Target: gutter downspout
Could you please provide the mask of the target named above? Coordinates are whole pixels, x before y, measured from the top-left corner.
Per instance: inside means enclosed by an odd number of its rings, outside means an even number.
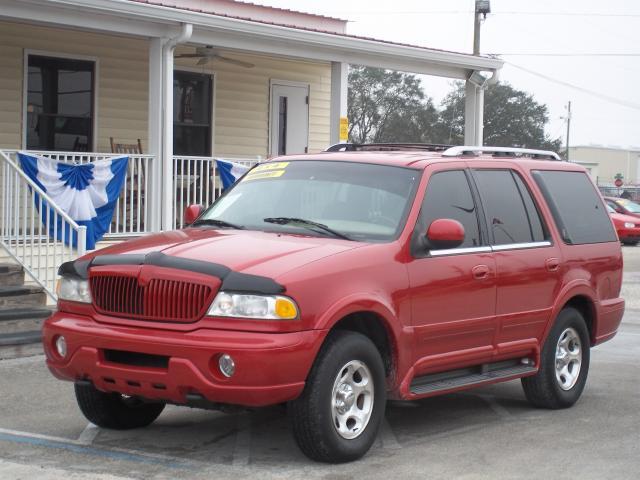
[[[162,49],[163,62],[162,113],[163,124],[162,129],[162,147],[161,152],[162,162],[162,230],[171,230],[175,228],[173,216],[174,201],[173,176],[173,107],[174,51],[176,46],[189,40],[193,32],[193,25],[188,23],[182,23],[180,35],[165,40]]]
[[[477,112],[476,131],[475,136],[476,142],[479,146],[483,146],[484,134],[484,95],[485,91],[489,86],[497,83],[499,79],[499,75],[500,69],[492,70],[492,76],[486,81],[484,85],[477,87],[476,106]]]

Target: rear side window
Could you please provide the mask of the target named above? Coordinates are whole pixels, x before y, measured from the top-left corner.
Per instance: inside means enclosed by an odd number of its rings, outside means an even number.
[[[462,224],[465,230],[465,239],[460,248],[481,246],[480,234],[478,222],[477,211],[466,175],[461,169],[434,173],[428,183],[421,211],[422,224],[428,227],[434,220],[445,218],[457,220]]]
[[[586,174],[582,172],[554,171],[533,171],[533,177],[541,190],[551,210],[557,226],[560,231],[564,241],[569,244],[585,244],[618,241],[609,216],[600,196]]]
[[[545,233],[538,212],[527,188],[518,176],[509,170],[473,170],[487,220],[488,226],[493,236],[493,245],[499,245],[545,241]]]

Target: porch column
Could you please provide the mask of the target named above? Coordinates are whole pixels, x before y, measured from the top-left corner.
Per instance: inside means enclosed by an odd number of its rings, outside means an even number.
[[[173,173],[173,104],[174,52],[176,45],[188,41],[191,37],[193,30],[192,24],[182,24],[181,31],[176,37],[165,40],[162,51],[163,60],[162,65],[163,73],[161,77],[163,82],[162,95],[162,130],[161,134],[162,150],[162,176],[161,180],[162,190],[161,204],[162,208],[162,230],[173,230],[175,226],[173,214],[175,193]]]
[[[153,232],[159,231],[161,226],[161,211],[160,207],[162,196],[162,78],[162,54],[163,40],[159,38],[151,38],[149,48],[149,71],[148,94],[148,153],[154,157],[150,164],[150,170],[147,174],[149,191],[145,193],[145,201],[149,203],[148,229]]]
[[[481,146],[483,143],[483,122],[484,100],[484,90],[467,80],[465,87],[465,117],[464,144],[472,146]]]
[[[348,79],[348,64],[341,62],[332,62],[331,67],[331,86],[330,109],[330,145],[349,140],[345,138],[340,139],[340,121],[341,117],[347,118]]]

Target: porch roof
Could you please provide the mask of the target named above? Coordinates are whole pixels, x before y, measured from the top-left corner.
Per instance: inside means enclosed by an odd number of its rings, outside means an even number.
[[[180,7],[128,0],[5,0],[0,18],[95,30],[126,35],[162,38],[177,35],[182,24],[193,24],[193,34],[189,42],[222,48],[302,59],[350,63],[430,75],[464,79],[474,70],[495,72],[503,66],[503,60],[398,43],[310,28],[209,13]]]

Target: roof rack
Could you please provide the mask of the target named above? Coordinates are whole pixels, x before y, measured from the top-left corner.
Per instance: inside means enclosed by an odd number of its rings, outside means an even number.
[[[455,146],[445,150],[441,155],[449,157],[464,155],[473,155],[483,153],[491,153],[497,156],[509,156],[530,157],[536,159],[547,159],[561,161],[560,155],[552,151],[520,148],[484,146]]]
[[[414,143],[367,143],[363,144],[347,143],[340,143],[329,146],[324,152],[359,151],[404,151],[419,150],[437,152],[443,152],[452,147],[452,145],[440,144]]]

